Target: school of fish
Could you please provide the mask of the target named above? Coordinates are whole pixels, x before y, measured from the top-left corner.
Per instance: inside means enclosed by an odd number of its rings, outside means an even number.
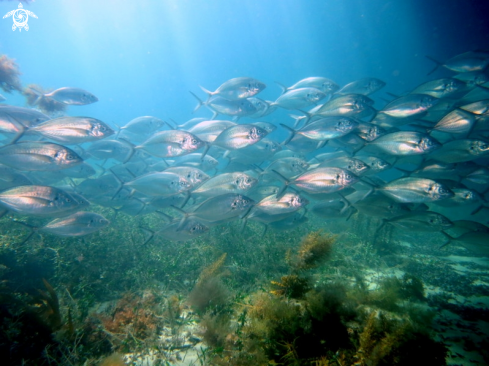
[[[476,255],[489,256],[489,228],[474,217],[479,211],[489,209],[486,194],[489,187],[489,78],[485,72],[489,64],[489,51],[469,51],[442,62],[432,59],[438,68],[449,70],[453,76],[430,80],[401,95],[378,96],[387,83],[371,77],[354,81],[342,87],[326,77],[307,77],[290,86],[278,84],[282,91],[273,102],[256,97],[267,85],[251,77],[238,77],[224,82],[214,91],[191,92],[197,102],[195,111],[205,107],[213,113],[212,118],[194,118],[180,125],[151,116],[140,116],[118,127],[86,116],[64,116],[53,118],[34,109],[0,103],[0,208],[3,214],[12,214],[15,221],[37,231],[60,236],[83,236],[105,228],[110,222],[105,217],[90,211],[90,205],[98,205],[131,215],[160,214],[165,225],[157,231],[146,229],[150,234],[147,242],[157,235],[169,240],[185,241],[206,233],[211,226],[238,220],[244,225],[252,221],[271,229],[289,229],[306,222],[308,215],[317,215],[326,219],[348,219],[357,212],[380,219],[377,232],[387,225],[408,231],[441,232],[449,242],[458,242]],[[71,106],[85,105],[99,101],[91,92],[75,87],[65,87],[38,96]],[[291,118],[278,123],[260,121],[280,109],[290,111]],[[442,214],[443,210],[462,210],[471,207],[463,220],[452,221]],[[45,219],[45,225],[35,227],[18,216],[30,216]]]

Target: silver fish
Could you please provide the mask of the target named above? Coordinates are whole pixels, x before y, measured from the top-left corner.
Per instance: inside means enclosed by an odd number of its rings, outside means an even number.
[[[126,130],[132,133],[137,134],[148,135],[157,131],[168,123],[158,118],[151,116],[142,116],[133,119],[124,126],[119,129]]]
[[[265,137],[269,133],[265,130],[257,126],[249,124],[244,124],[240,125],[232,126],[226,129],[214,140],[213,145],[220,147],[224,149],[229,150],[240,149],[253,144],[259,141]]]
[[[454,238],[445,233],[444,234],[450,240],[444,245],[454,242],[460,244],[466,248],[466,249],[475,254],[487,257],[489,257],[489,233],[481,231],[477,231],[473,232],[468,232],[463,234],[456,238]]]
[[[177,130],[170,130],[166,131],[161,131],[156,133],[141,145],[134,147],[137,149],[141,149],[154,156],[165,158],[179,156],[189,154],[204,146],[205,143],[196,136],[189,132]]]
[[[358,94],[348,94],[344,95],[341,95],[336,98],[331,99],[331,100],[324,104],[313,113],[310,114],[326,117],[329,116],[349,116],[358,115],[366,110],[374,104],[373,100],[368,97],[364,95]]]
[[[29,171],[52,171],[64,169],[75,166],[83,161],[73,150],[58,144],[46,142],[33,142],[25,141],[0,147],[0,163],[11,167],[18,170]]]
[[[346,85],[337,92],[337,94],[356,94],[369,95],[379,90],[387,84],[381,80],[374,78],[364,78],[352,82]]]
[[[420,85],[414,89],[411,93],[414,94],[418,94],[429,95],[436,98],[447,98],[452,96],[460,91],[465,89],[466,85],[465,83],[459,80],[451,78],[443,78],[429,81]]]
[[[432,153],[435,149],[440,149],[441,145],[437,140],[428,135],[413,131],[399,131],[383,135],[369,143],[368,146],[373,146],[381,150],[390,155],[399,156],[415,155]]]
[[[468,134],[472,129],[476,120],[473,114],[471,114],[462,110],[457,109],[450,112],[437,123],[431,130],[432,131],[444,132],[454,134]]]
[[[427,211],[421,212],[413,212],[385,220],[385,223],[392,225],[403,230],[411,231],[424,232],[442,231],[448,229],[453,226],[453,223],[447,218],[439,213]]]
[[[489,54],[485,52],[470,51],[462,54],[457,55],[449,59],[443,63],[436,60],[429,56],[426,56],[427,58],[436,63],[436,65],[434,69],[428,73],[428,75],[432,73],[436,70],[441,66],[442,66],[452,71],[462,73],[476,71],[481,71],[485,69],[489,64]]]
[[[18,134],[24,131],[25,128],[31,127],[43,122],[48,121],[50,117],[34,109],[19,107],[12,106],[8,105],[0,105],[0,132],[5,133],[11,133]]]
[[[44,97],[52,99],[60,103],[71,105],[85,105],[97,102],[98,98],[94,95],[87,91],[79,88],[71,87],[62,87],[51,92],[43,95]]]
[[[369,166],[359,159],[355,158],[352,158],[345,156],[339,157],[332,159],[323,161],[318,167],[336,167],[344,169],[350,171],[356,175],[359,176],[366,174],[369,170]]]
[[[252,97],[260,92],[266,88],[265,84],[255,79],[247,77],[237,77],[229,80],[225,82],[220,86],[213,92],[209,91],[202,87],[201,88],[209,97],[216,96],[220,96],[227,99],[232,100],[237,100]]]
[[[106,218],[101,215],[91,212],[78,212],[69,216],[52,220],[47,224],[39,229],[40,230],[54,235],[66,237],[74,237],[87,235],[100,230],[108,226],[110,223]]]
[[[327,78],[323,77],[309,77],[299,81],[293,85],[289,87],[287,87],[277,82],[277,84],[282,88],[282,94],[295,89],[304,88],[315,88],[321,91],[326,94],[331,94],[337,91],[339,87],[335,82]]]
[[[87,153],[92,157],[96,159],[103,159],[103,160],[111,158],[121,162],[125,162],[133,153],[133,147],[123,140],[118,140],[107,139],[103,140],[97,141],[94,142],[86,148]]]
[[[235,117],[237,119],[255,114],[257,111],[253,103],[246,99],[231,100],[218,96],[212,96],[208,101],[204,102],[198,98],[195,94],[191,93],[198,101],[198,105],[195,107],[194,112],[204,105],[210,109],[214,113],[212,119],[216,118],[217,114],[222,114]]]
[[[442,184],[430,179],[409,177],[401,178],[392,181],[379,188],[379,191],[389,197],[398,202],[405,203],[423,203],[450,198],[455,194],[443,184]]]
[[[396,99],[385,106],[379,113],[383,113],[393,117],[400,118],[412,117],[423,113],[433,106],[438,103],[438,99],[432,96],[423,94],[409,94]]]
[[[284,142],[285,145],[289,143],[296,134],[302,135],[312,140],[323,141],[340,137],[349,133],[359,124],[351,118],[343,116],[344,117],[333,116],[331,117],[327,117],[316,120],[306,125],[299,130],[295,130],[281,123],[282,126],[292,132],[291,136]]]
[[[431,154],[429,158],[446,163],[454,163],[470,161],[489,154],[489,143],[481,140],[471,139],[463,139],[459,140],[456,140],[445,143],[441,148]]]
[[[8,209],[23,215],[42,216],[47,216],[56,214],[77,208],[78,204],[70,194],[61,189],[49,186],[31,185],[26,186],[21,186],[9,189],[0,193],[0,204]]]
[[[307,87],[309,88],[303,88],[295,89],[288,91],[280,96],[276,101],[272,103],[272,106],[278,106],[282,108],[291,110],[294,109],[300,109],[308,107],[315,104],[326,97],[325,93],[315,88]]]
[[[188,130],[190,132],[198,137],[202,140],[209,143],[213,142],[221,132],[230,127],[236,125],[236,123],[231,121],[221,120],[208,120],[199,123]]]
[[[106,124],[98,119],[87,117],[73,117],[68,116],[57,118],[44,122],[28,129],[28,133],[32,132],[54,141],[67,144],[77,144],[99,140],[105,138],[114,134],[114,131]]]
[[[281,220],[283,214],[290,214],[306,206],[309,202],[308,200],[295,193],[287,193],[278,199],[274,194],[263,199],[255,205],[252,208],[247,218],[251,219],[253,218],[263,222],[271,222]]]
[[[200,169],[194,167],[184,166],[178,166],[174,167],[170,167],[164,170],[164,172],[168,172],[173,173],[179,175],[186,180],[187,180],[190,186],[190,189],[200,186],[203,182],[207,181],[210,177]]]
[[[257,184],[258,180],[247,174],[240,172],[236,172],[234,173],[223,173],[211,178],[192,191],[192,194],[196,194],[206,196],[213,196],[228,193],[243,193],[252,188]]]
[[[129,182],[124,183],[124,186],[138,191],[146,195],[153,196],[168,196],[175,195],[188,190],[191,188],[191,184],[184,178],[178,174],[164,171],[166,172],[155,172],[146,174],[135,179]]]

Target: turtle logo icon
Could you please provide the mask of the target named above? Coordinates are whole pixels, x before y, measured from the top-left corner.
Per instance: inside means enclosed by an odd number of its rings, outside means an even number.
[[[23,9],[23,7],[21,3],[19,3],[18,9],[13,10],[8,13],[4,16],[3,17],[4,19],[11,16],[13,17],[13,21],[12,30],[14,31],[18,28],[19,28],[19,32],[24,28],[27,32],[29,29],[29,27],[27,23],[28,21],[29,15],[35,18],[38,18],[34,13],[28,10]]]

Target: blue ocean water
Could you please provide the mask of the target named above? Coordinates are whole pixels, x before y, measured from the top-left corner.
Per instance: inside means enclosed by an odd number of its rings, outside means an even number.
[[[434,64],[424,56],[429,55],[442,60],[466,51],[483,48],[489,43],[489,25],[485,17],[489,11],[489,5],[484,1],[467,2],[452,0],[402,0],[398,1],[364,0],[277,0],[259,1],[187,0],[155,1],[40,0],[22,4],[39,17],[29,19],[29,31],[11,31],[12,17],[0,21],[0,51],[17,60],[20,65],[24,84],[35,83],[51,88],[75,86],[87,89],[99,97],[99,103],[78,108],[76,112],[120,124],[140,115],[153,115],[182,122],[191,117],[195,101],[188,91],[200,92],[199,84],[212,91],[226,80],[239,76],[249,76],[264,81],[269,87],[259,96],[272,101],[281,93],[274,81],[289,85],[307,76],[325,76],[342,85],[362,77],[376,77],[387,82],[387,89],[395,94],[410,90],[423,81]],[[14,1],[0,1],[0,13],[5,14],[19,5]]]

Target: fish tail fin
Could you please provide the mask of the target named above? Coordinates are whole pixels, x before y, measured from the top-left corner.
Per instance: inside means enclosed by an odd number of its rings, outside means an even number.
[[[309,119],[310,119],[312,115],[309,113],[304,111],[300,111],[305,114],[304,116],[292,115],[293,114],[288,115],[293,118],[295,122],[293,128],[297,128],[297,127],[301,121],[305,119],[305,123],[306,125]]]
[[[272,173],[273,171],[278,177],[278,178],[284,182],[284,184],[279,190],[277,193],[276,198],[279,199],[284,195],[287,188],[290,184],[290,181],[278,172],[277,171],[272,169]]]
[[[188,213],[182,209],[173,205],[171,205],[169,206],[181,213],[183,216],[176,230],[177,232],[182,230],[183,227],[187,221],[189,216],[189,213]]]
[[[179,126],[178,126],[176,122],[172,119],[170,119],[168,120],[172,122],[172,124],[171,124],[167,121],[164,122],[170,127],[170,129],[174,130],[178,128],[176,127],[181,127]]]
[[[284,94],[287,90],[288,88],[284,85],[279,82],[275,81],[276,84],[281,88],[282,92],[281,94]]]
[[[441,231],[442,234],[447,238],[447,242],[445,242],[442,246],[441,245],[439,249],[440,249],[448,245],[453,241],[457,239],[453,237],[446,233],[447,232]]]
[[[117,129],[117,133],[115,137],[115,139],[118,139],[120,134],[122,130],[122,129],[119,125],[114,123],[114,125],[115,125]]]
[[[149,236],[142,245],[144,246],[145,245],[153,239],[155,235],[155,231],[152,230],[148,228],[145,228],[141,226],[139,228],[146,233],[149,233]]]
[[[196,107],[195,107],[192,113],[194,113],[198,110],[204,105],[205,105],[205,104],[197,95],[190,91],[189,92],[197,99],[198,103]]]
[[[115,193],[113,195],[111,199],[112,200],[118,195],[123,188],[124,187],[124,183],[117,175],[112,169],[111,167],[110,169],[109,169],[112,174],[118,182],[119,184],[119,186]]]
[[[199,85],[199,86],[203,92],[204,91],[207,95],[208,97],[207,102],[214,94],[215,96],[215,93],[210,91],[203,87]]]
[[[378,234],[381,230],[388,222],[388,220],[384,218],[383,217],[381,225],[378,227],[374,234],[374,237],[377,237]]]
[[[118,138],[118,140],[125,142],[131,149],[127,157],[124,159],[123,164],[127,163],[134,155],[137,147],[131,142],[128,140],[124,138]]]
[[[20,221],[14,218],[14,219],[11,220],[14,222],[20,224],[26,227],[30,230],[30,234],[20,243],[19,244],[21,245],[26,243],[39,229],[39,228],[22,221]]]
[[[34,94],[36,95],[36,98],[33,102],[32,100],[32,105],[37,105],[43,97],[49,98],[42,93],[42,92],[31,86],[31,87],[26,88]]]
[[[280,125],[286,129],[291,132],[290,136],[284,141],[282,145],[284,146],[288,144],[293,138],[296,134],[298,132],[292,128],[284,124],[280,123]]]
[[[205,145],[204,150],[201,157],[201,161],[204,161],[204,159],[209,150],[211,146],[211,144],[207,142],[205,142]]]
[[[435,71],[441,66],[443,65],[442,63],[435,59],[427,55],[425,55],[425,57],[434,62],[437,65],[426,75],[429,75],[433,73]]]

